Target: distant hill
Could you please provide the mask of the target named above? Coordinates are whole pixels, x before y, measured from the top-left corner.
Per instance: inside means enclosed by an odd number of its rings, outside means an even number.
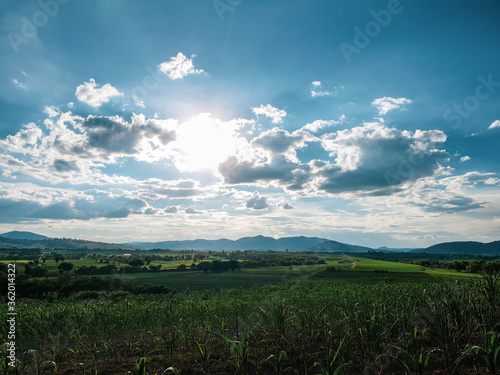
[[[183,250],[189,249],[196,250],[253,250],[262,251],[269,250],[284,251],[287,249],[291,251],[366,251],[371,249],[358,246],[348,245],[322,238],[301,236],[297,237],[287,237],[277,239],[260,235],[253,237],[245,237],[234,241],[226,239],[212,240],[204,240],[200,239],[196,240],[178,241],[148,242],[135,242],[124,244],[146,250],[155,249],[160,249]],[[335,247],[342,250],[336,250],[332,243],[339,244]],[[324,243],[323,247],[319,246]]]
[[[25,240],[47,240],[52,238],[46,236],[37,234],[35,233],[23,231],[12,231],[6,233],[0,234],[1,237],[10,238],[8,239]]]
[[[366,252],[373,249],[366,247],[354,245],[351,245],[330,240],[311,246],[307,248],[308,251],[323,252]]]
[[[124,244],[142,249],[160,249],[183,250],[189,249],[198,250],[258,250],[262,251],[269,250],[294,250],[305,249],[313,245],[326,241],[326,239],[311,237],[289,237],[277,239],[260,235],[253,237],[246,237],[235,240],[224,239],[214,240],[203,240],[203,239],[179,241],[147,242],[135,242]]]
[[[60,239],[50,238],[46,236],[40,235],[30,232],[10,232],[0,235],[0,249],[34,249],[53,250],[57,249],[68,250],[81,250],[83,251],[96,249],[113,250],[122,250],[126,251],[133,250],[134,248],[127,246],[117,244],[71,239]]]
[[[450,242],[437,244],[422,250],[429,253],[456,254],[474,254],[485,255],[487,254],[500,255],[500,241],[496,241],[488,243],[477,242],[469,241],[463,242]]]

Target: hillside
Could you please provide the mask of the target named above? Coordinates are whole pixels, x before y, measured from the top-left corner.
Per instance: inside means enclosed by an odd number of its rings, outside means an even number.
[[[81,250],[83,251],[96,249],[111,250],[122,250],[127,251],[134,249],[131,247],[117,244],[71,239],[48,239],[50,238],[37,240],[8,238],[0,235],[0,249],[37,249],[48,250],[56,249],[67,250]]]
[[[42,235],[40,235],[35,233],[23,231],[13,231],[1,234],[0,235],[0,236],[5,238],[19,240],[47,240],[52,238]]]
[[[477,242],[471,241],[466,241],[462,242],[450,242],[437,244],[424,249],[425,252],[432,253],[455,254],[489,254],[500,255],[500,241],[496,241],[488,243]]]
[[[366,247],[342,243],[335,241],[330,240],[311,246],[307,248],[307,251],[322,252],[366,252],[373,249]]]

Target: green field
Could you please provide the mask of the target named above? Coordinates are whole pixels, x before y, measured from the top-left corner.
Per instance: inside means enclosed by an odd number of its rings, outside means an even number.
[[[286,267],[273,267],[254,269],[244,269],[221,273],[204,273],[200,271],[168,272],[162,272],[127,274],[120,274],[120,278],[138,280],[142,282],[160,285],[179,291],[213,289],[239,287],[245,288],[292,281],[303,279],[320,279],[331,278],[338,279],[367,278],[380,276],[374,271],[386,271],[390,273],[402,273],[424,277],[431,277],[459,279],[477,276],[469,273],[461,273],[455,270],[423,268],[417,265],[384,261],[355,257],[356,264],[354,268],[352,263],[339,263],[340,257],[328,256],[324,265],[309,265]],[[337,273],[329,273],[325,271],[329,266],[342,270]]]
[[[500,336],[500,274],[483,275],[355,256],[351,258],[334,254],[313,255],[264,253],[239,254],[242,268],[227,271],[175,270],[181,263],[190,268],[190,260],[151,261],[150,265],[162,264],[162,270],[128,273],[126,263],[117,264],[125,270],[112,275],[77,276],[73,271],[60,273],[54,259],[48,259],[43,266],[49,271],[46,277],[32,277],[22,274],[24,260],[19,262],[19,288],[16,297],[16,335],[17,361],[15,369],[5,368],[8,344],[0,345],[0,374],[47,374],[58,375],[81,374],[213,374],[312,375],[369,374],[495,374],[499,368]],[[75,267],[104,266],[108,264],[88,257],[70,261]],[[311,264],[270,266],[272,261],[301,259]],[[205,261],[228,262],[234,254],[214,253]],[[8,327],[5,323],[0,329],[0,341],[7,342]],[[22,298],[30,290],[40,291],[33,298]],[[251,269],[247,259],[259,261]]]

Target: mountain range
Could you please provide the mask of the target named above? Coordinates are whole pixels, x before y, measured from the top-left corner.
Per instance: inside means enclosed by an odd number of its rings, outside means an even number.
[[[0,234],[0,248],[12,248],[73,249],[90,250],[94,249],[117,250],[131,250],[135,249],[144,250],[159,249],[182,250],[249,250],[264,251],[268,250],[283,251],[342,252],[366,252],[371,250],[386,251],[406,251],[449,254],[487,254],[500,255],[500,240],[488,243],[465,241],[450,242],[433,245],[424,249],[391,249],[384,247],[377,249],[343,243],[324,238],[299,236],[281,238],[277,239],[260,235],[253,237],[246,237],[235,240],[224,239],[214,240],[206,240],[202,239],[178,241],[146,242],[134,242],[118,244],[72,239],[56,239],[30,232],[14,231]]]

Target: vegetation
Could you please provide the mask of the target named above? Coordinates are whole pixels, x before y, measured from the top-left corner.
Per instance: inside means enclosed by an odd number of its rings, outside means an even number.
[[[7,345],[0,346],[0,372],[27,374],[296,374],[496,374],[500,367],[500,274],[494,271],[481,275],[450,270],[428,269],[429,265],[396,263],[372,259],[335,255],[285,254],[241,254],[204,252],[199,254],[178,254],[184,258],[171,260],[151,259],[135,256],[100,262],[100,258],[55,261],[49,257],[44,263],[26,262],[16,277],[17,297],[17,369],[6,368]],[[106,270],[126,268],[147,269],[136,273],[115,273],[90,276],[77,274],[82,267]],[[1,325],[0,340],[7,341],[7,325]],[[262,267],[242,267],[249,262],[264,262]],[[45,276],[34,276],[35,269],[47,269]],[[168,287],[181,283],[180,294]],[[5,275],[6,267],[0,265],[0,275]],[[239,288],[220,288],[231,283]],[[177,270],[184,263],[185,270]]]

